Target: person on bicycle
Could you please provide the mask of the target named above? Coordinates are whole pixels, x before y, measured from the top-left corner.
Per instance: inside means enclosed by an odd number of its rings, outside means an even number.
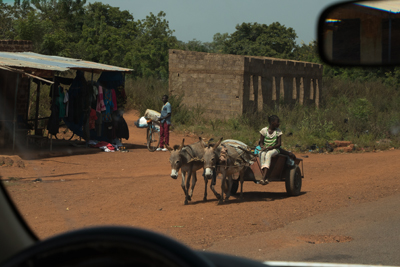
[[[171,105],[168,101],[168,95],[163,95],[162,100],[164,104],[162,107],[161,112],[161,116],[158,120],[160,121],[160,147],[156,149],[158,150],[156,151],[168,151],[168,149],[163,146],[168,145],[169,145],[169,128],[171,124]]]

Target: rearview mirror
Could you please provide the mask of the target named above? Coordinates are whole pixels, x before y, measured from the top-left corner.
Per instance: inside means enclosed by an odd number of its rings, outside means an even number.
[[[332,6],[325,10],[319,18],[318,27],[318,36],[319,52],[323,61],[332,65],[351,66],[371,66],[394,65],[400,64],[400,0],[386,0],[382,1],[362,1],[342,3]]]

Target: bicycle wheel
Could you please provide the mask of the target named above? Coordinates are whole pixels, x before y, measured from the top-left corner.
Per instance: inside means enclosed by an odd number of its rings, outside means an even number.
[[[74,133],[65,125],[63,125],[59,127],[59,133],[54,137],[57,139],[71,140],[74,136]]]
[[[160,140],[160,133],[156,130],[151,128],[147,128],[147,146],[149,151],[152,152],[153,152],[158,148]]]

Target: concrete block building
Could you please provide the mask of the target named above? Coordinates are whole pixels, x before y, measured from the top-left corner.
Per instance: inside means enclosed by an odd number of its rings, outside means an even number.
[[[322,80],[323,66],[319,64],[272,58],[208,53],[177,50],[169,50],[169,90],[171,94],[184,95],[184,104],[189,107],[200,106],[205,109],[206,116],[224,119],[231,118],[249,112],[262,111],[264,106],[276,106],[282,103],[290,105],[294,104],[319,106],[322,89]]]

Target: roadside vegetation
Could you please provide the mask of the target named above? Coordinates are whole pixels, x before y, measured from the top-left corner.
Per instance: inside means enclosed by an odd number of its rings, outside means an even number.
[[[254,23],[237,24],[234,33],[215,33],[212,43],[195,40],[184,42],[176,39],[163,11],[156,14],[150,13],[145,19],[137,20],[127,11],[98,2],[88,3],[84,0],[15,0],[13,4],[7,4],[0,0],[0,40],[31,40],[37,53],[83,59],[106,64],[110,64],[134,69],[133,73],[126,78],[126,88],[128,99],[125,109],[136,109],[142,115],[147,108],[159,110],[161,106],[161,96],[168,93],[168,49],[177,49],[215,53],[272,57],[311,62],[322,63],[318,56],[316,42],[296,44],[297,35],[294,29],[276,22],[269,25]],[[398,148],[400,144],[400,68],[355,68],[349,69],[324,65],[324,73],[320,109],[303,106],[288,107],[283,104],[275,107],[265,107],[263,113],[247,114],[224,121],[205,117],[201,106],[189,109],[182,104],[183,96],[170,96],[173,112],[173,125],[174,131],[208,137],[220,137],[237,139],[254,146],[259,137],[259,130],[267,125],[267,115],[276,114],[282,119],[281,127],[285,135],[283,139],[284,145],[287,149],[304,151],[312,149],[316,151],[325,147],[327,142],[338,140],[349,140],[359,149],[368,150]],[[47,117],[49,113],[48,87],[43,86],[39,111],[39,117]],[[30,117],[33,117],[36,98],[36,86],[32,86]]]
[[[317,108],[297,105],[293,107],[282,105],[272,108],[265,106],[263,112],[248,114],[226,120],[213,119],[204,116],[204,110],[200,107],[190,109],[182,105],[182,96],[171,96],[173,115],[173,129],[177,132],[211,138],[238,139],[254,147],[259,138],[259,130],[268,125],[267,121],[268,115],[277,114],[281,119],[281,128],[284,133],[283,144],[285,148],[294,151],[306,151],[310,150],[319,151],[326,151],[326,143],[338,140],[352,141],[356,149],[366,151],[381,150],[400,147],[400,92],[396,84],[386,84],[386,80],[377,78],[369,81],[350,80],[339,77],[325,77],[323,83],[324,93],[321,100],[321,108]],[[127,80],[128,107],[139,111],[142,115],[147,108],[158,110],[162,107],[161,96],[168,92],[168,83],[155,80]]]

